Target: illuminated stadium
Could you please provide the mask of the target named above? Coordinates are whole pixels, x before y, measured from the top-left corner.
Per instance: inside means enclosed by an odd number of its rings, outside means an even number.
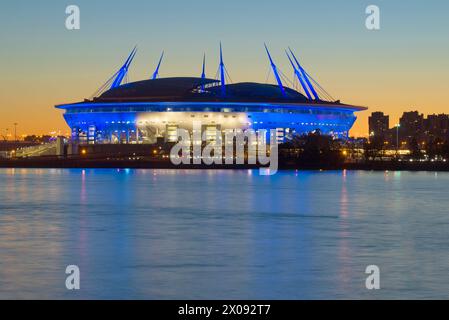
[[[292,82],[277,68],[267,48],[266,51],[277,85],[257,83],[229,83],[220,45],[220,60],[216,80],[205,78],[205,58],[201,77],[183,77],[159,78],[159,70],[162,62],[163,54],[151,79],[128,83],[124,83],[131,63],[136,53],[135,48],[122,67],[93,97],[82,102],[59,105],[55,107],[65,110],[64,117],[72,132],[72,141],[84,144],[153,144],[159,142],[177,142],[177,128],[192,130],[194,122],[201,122],[201,129],[206,132],[206,136],[215,137],[217,132],[223,132],[227,129],[277,130],[277,138],[280,143],[295,136],[318,130],[323,134],[331,135],[337,138],[346,138],[350,129],[356,120],[355,112],[367,109],[334,101],[326,91],[305,71],[292,51],[286,52],[296,79]],[[289,82],[291,88],[283,84]]]

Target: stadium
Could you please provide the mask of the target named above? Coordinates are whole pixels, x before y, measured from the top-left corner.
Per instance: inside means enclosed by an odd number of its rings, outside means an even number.
[[[208,79],[205,74],[205,60],[204,57],[201,77],[182,77],[160,78],[159,75],[163,54],[151,79],[126,83],[128,70],[136,54],[135,47],[123,65],[98,91],[93,97],[82,102],[57,105],[56,108],[65,110],[64,117],[72,132],[72,141],[82,144],[154,144],[160,142],[177,142],[177,128],[193,130],[193,123],[201,123],[201,130],[212,139],[220,132],[231,129],[276,130],[278,143],[296,136],[319,130],[323,134],[330,135],[336,138],[347,138],[350,130],[356,119],[355,112],[365,110],[365,107],[354,106],[335,101],[331,97],[303,68],[292,50],[286,52],[296,79],[291,82],[276,66],[267,47],[265,47],[271,69],[277,84],[249,83],[229,83],[229,78],[223,59],[221,44],[217,79]],[[287,81],[292,87],[286,86]]]

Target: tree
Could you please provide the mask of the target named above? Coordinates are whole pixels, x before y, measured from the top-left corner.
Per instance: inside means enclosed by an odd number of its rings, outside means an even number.
[[[364,147],[365,155],[365,160],[376,160],[378,157],[381,161],[384,154],[385,146],[385,138],[382,136],[374,136],[372,137],[371,137],[369,142],[365,143]]]
[[[410,157],[413,159],[420,159],[422,158],[422,154],[418,143],[416,138],[414,137],[413,137],[410,142]]]
[[[304,135],[297,135],[292,138],[292,140],[281,145],[279,149],[281,157],[283,161],[291,163],[293,162],[300,165],[315,166],[331,166],[341,164],[344,162],[344,157],[342,156],[340,144],[338,140],[334,140],[331,136],[320,134],[322,133],[318,130],[314,132]]]

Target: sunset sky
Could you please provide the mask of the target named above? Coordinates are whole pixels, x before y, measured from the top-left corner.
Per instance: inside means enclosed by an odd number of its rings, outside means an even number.
[[[54,105],[82,100],[89,97],[119,68],[135,44],[139,50],[130,71],[130,81],[149,78],[154,69],[161,51],[165,50],[166,56],[160,71],[160,77],[200,75],[202,55],[206,52],[208,77],[214,78],[218,67],[218,43],[222,40],[226,65],[233,82],[248,81],[265,82],[269,66],[262,44],[267,43],[278,67],[292,79],[292,71],[283,49],[289,46],[299,55],[305,68],[333,97],[346,103],[367,106],[371,110],[357,114],[359,118],[350,134],[358,136],[367,134],[367,117],[371,111],[383,111],[391,115],[391,126],[395,123],[402,112],[408,110],[418,110],[425,114],[449,112],[449,2],[445,0],[367,0],[317,0],[313,1],[291,0],[228,0],[224,1],[204,0],[131,0],[127,1],[83,0],[64,1],[58,0],[34,1],[15,0],[2,2],[0,13],[0,134],[4,135],[7,127],[13,133],[13,123],[18,122],[18,134],[45,133],[52,131],[69,132],[60,110],[54,109]],[[379,5],[381,12],[381,31],[370,31],[365,28],[365,8],[371,4]],[[81,12],[81,30],[68,31],[65,27],[65,7],[72,4],[79,5]]]

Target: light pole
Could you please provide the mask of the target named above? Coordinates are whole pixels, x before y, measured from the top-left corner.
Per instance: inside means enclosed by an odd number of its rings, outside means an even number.
[[[399,132],[400,124],[396,124],[396,156],[398,159],[399,151]]]

